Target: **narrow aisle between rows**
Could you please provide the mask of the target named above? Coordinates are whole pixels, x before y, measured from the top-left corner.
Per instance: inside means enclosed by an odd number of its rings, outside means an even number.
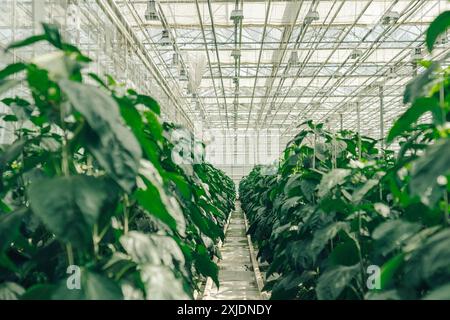
[[[220,289],[213,285],[211,289],[205,292],[204,300],[252,300],[261,299],[260,293],[257,286],[251,260],[249,246],[246,234],[244,215],[240,207],[239,203],[236,203],[236,209],[231,215],[230,221],[226,232],[224,244],[221,249],[222,260],[218,262],[219,270]]]

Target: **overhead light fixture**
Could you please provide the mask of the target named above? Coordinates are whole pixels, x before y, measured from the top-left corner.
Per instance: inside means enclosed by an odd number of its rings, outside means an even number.
[[[386,79],[393,79],[397,77],[397,75],[395,71],[395,68],[394,67],[390,67],[387,73],[386,74]]]
[[[70,3],[67,7],[66,12],[66,26],[68,29],[72,29],[79,30],[80,28],[80,14],[79,7],[75,4],[74,3]]]
[[[151,0],[147,2],[147,6],[144,16],[147,21],[155,21],[159,20],[159,17],[156,8],[156,2],[153,0]]]
[[[438,36],[436,43],[439,44],[443,45],[448,43],[448,34],[446,30],[445,32],[444,32]]]
[[[379,88],[384,86],[384,82],[381,80],[379,81],[375,81],[367,86],[366,88],[368,91],[376,89],[380,89]]]
[[[292,66],[297,66],[299,61],[298,54],[298,52],[296,51],[292,51],[289,59],[289,65]]]
[[[382,19],[382,24],[385,25],[395,24],[399,19],[400,18],[400,14],[398,12],[389,10],[389,11],[386,12]]]
[[[337,71],[332,75],[332,78],[339,79],[337,78],[342,78],[343,76],[343,74],[341,72]]]
[[[358,49],[354,49],[350,56],[351,61],[352,60],[355,60],[362,56],[362,50]]]
[[[170,45],[171,43],[170,37],[169,35],[169,31],[165,29],[162,31],[162,35],[160,40],[160,44],[164,46]]]
[[[318,95],[322,96],[326,96],[328,94],[328,90],[323,88],[318,91]]]
[[[320,105],[320,102],[312,102],[311,105],[312,109],[319,109]]]
[[[411,57],[412,62],[416,62],[423,59],[422,48],[420,47],[415,47],[417,48],[413,48],[412,52]]]
[[[243,10],[239,9],[233,9],[230,15],[230,20],[233,20],[235,23],[243,19],[244,18],[243,14]]]
[[[179,76],[179,80],[181,81],[185,81],[189,80],[187,78],[187,74],[185,69],[183,67],[180,71]]]
[[[318,11],[312,10],[314,11],[309,11],[306,16],[304,21],[306,24],[310,24],[314,21],[320,20],[319,19],[319,15]]]
[[[179,57],[178,53],[173,53],[172,62],[172,66],[174,67],[178,66],[179,62]]]
[[[233,49],[231,53],[231,56],[235,58],[236,59],[237,59],[241,56],[241,52],[240,49]]]

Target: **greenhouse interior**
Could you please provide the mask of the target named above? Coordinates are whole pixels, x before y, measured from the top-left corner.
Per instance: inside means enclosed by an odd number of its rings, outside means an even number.
[[[106,0],[0,0],[0,300],[450,300],[450,1],[444,0]]]

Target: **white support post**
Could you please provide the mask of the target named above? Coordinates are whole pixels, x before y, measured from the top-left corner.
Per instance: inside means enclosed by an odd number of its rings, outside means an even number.
[[[357,126],[358,142],[358,159],[361,160],[362,154],[362,144],[361,139],[360,114],[360,103],[356,101],[357,122]]]
[[[379,88],[380,110],[379,108],[380,116],[380,142],[381,150],[379,151],[384,152],[382,151],[384,148],[384,124],[384,99],[383,88],[381,85]]]

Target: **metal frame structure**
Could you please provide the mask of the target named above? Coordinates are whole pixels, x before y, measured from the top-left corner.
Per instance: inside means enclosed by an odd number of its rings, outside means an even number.
[[[307,119],[326,123],[329,128],[358,130],[363,134],[381,139],[404,108],[402,98],[404,86],[421,68],[417,61],[418,49],[423,59],[441,57],[450,50],[450,35],[441,38],[431,58],[424,45],[424,34],[429,24],[440,12],[450,9],[448,0],[155,0],[3,0],[0,9],[0,47],[13,40],[38,32],[38,19],[59,23],[84,51],[98,61],[94,67],[101,73],[116,75],[122,81],[154,96],[161,102],[164,117],[195,130],[198,123],[204,128],[222,132],[227,142],[219,146],[224,160],[230,152],[235,157],[242,156],[247,160],[244,172],[263,157],[259,134],[275,130],[281,148],[296,133],[298,124]],[[67,25],[67,7],[74,4],[79,10],[79,26],[71,31]],[[34,53],[17,50],[10,59],[27,58]],[[234,161],[223,166],[241,172],[243,165]],[[156,13],[146,17],[150,1]],[[205,69],[199,69],[192,63],[200,59]],[[42,8],[36,11],[36,3],[42,3]]]
[[[110,74],[126,86],[136,88],[155,97],[163,106],[163,118],[183,124],[193,129],[191,102],[186,100],[179,81],[162,65],[164,61],[158,53],[154,55],[137,35],[136,31],[132,28],[129,21],[125,19],[122,10],[115,1],[107,0],[86,1],[72,0],[4,0],[0,9],[0,48],[4,48],[10,42],[42,31],[39,23],[43,21],[58,24],[68,40],[74,42],[84,52],[97,62],[90,67],[101,74]],[[48,46],[38,45],[32,49],[28,48],[14,51],[9,55],[3,55],[0,65],[14,60],[29,59],[37,52],[36,47],[45,50],[52,50]],[[75,26],[69,24],[69,14],[75,15]],[[72,12],[70,7],[75,8]]]
[[[291,135],[295,133],[295,124],[306,118],[322,121],[328,120],[330,124],[339,126],[341,116],[344,128],[355,128],[354,110],[348,107],[357,101],[363,105],[361,116],[363,134],[380,135],[380,122],[372,120],[379,98],[378,87],[382,86],[385,99],[384,112],[385,132],[402,109],[400,102],[403,85],[415,74],[410,52],[419,46],[427,59],[424,44],[424,33],[430,21],[441,11],[449,7],[448,2],[443,0],[357,0],[259,1],[159,0],[158,5],[172,31],[181,55],[188,57],[196,52],[207,52],[208,68],[205,72],[198,93],[209,119],[209,126],[215,128],[233,128],[239,133],[243,130],[269,128],[287,128],[283,134]],[[148,20],[144,25],[156,39],[161,33],[161,22]],[[147,2],[143,0],[117,1],[117,3],[128,2],[142,15]],[[237,24],[230,19],[231,11],[241,8],[244,18]],[[297,52],[300,61],[297,66],[289,63],[290,52]],[[438,46],[435,55],[440,55],[449,49],[448,42]],[[387,22],[385,17],[391,12],[398,12],[399,20]],[[318,12],[318,19],[308,19],[310,12]],[[362,53],[355,59],[350,58],[355,49]],[[238,49],[240,53],[239,59],[234,59],[233,52]],[[135,30],[143,25],[134,25]]]

